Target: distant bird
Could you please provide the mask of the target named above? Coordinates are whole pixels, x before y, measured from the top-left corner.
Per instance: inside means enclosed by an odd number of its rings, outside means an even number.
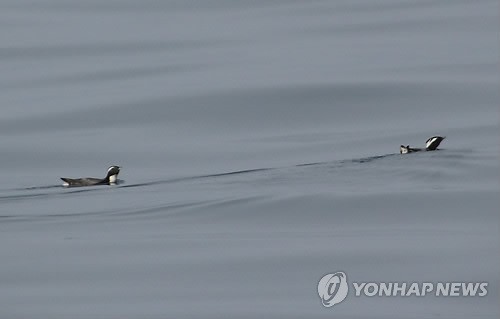
[[[437,149],[437,148],[440,144],[445,138],[446,137],[437,136],[433,136],[426,141],[426,150],[428,151],[432,151]]]
[[[107,171],[107,174],[105,178],[79,178],[75,179],[67,178],[60,178],[64,181],[63,186],[70,187],[92,186],[101,185],[114,185],[117,181],[117,177],[120,171],[120,166],[110,166]]]
[[[405,154],[415,152],[421,151],[424,149],[420,148],[411,148],[408,144],[407,146],[401,145],[400,148],[400,154]]]
[[[404,154],[421,151],[425,150],[426,151],[433,151],[437,149],[437,148],[440,144],[445,138],[446,137],[437,136],[433,136],[426,141],[426,145],[425,149],[419,148],[411,148],[408,144],[407,146],[401,145],[400,148],[400,154]]]

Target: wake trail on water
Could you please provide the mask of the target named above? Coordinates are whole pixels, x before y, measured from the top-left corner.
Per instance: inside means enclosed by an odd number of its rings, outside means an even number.
[[[349,159],[330,161],[303,163],[290,166],[274,167],[265,167],[239,170],[209,174],[179,177],[152,181],[140,183],[125,184],[125,180],[118,180],[117,186],[111,187],[112,189],[121,188],[134,188],[168,184],[172,184],[191,181],[226,178],[245,175],[284,170],[292,168],[310,168],[324,166],[333,166],[341,169],[354,165],[370,163],[376,161],[401,155],[398,153],[391,153],[389,154]],[[103,186],[87,187],[65,187],[59,184],[35,186],[24,188],[5,189],[0,191],[2,193],[8,193],[4,195],[0,195],[0,202],[22,200],[33,198],[47,198],[65,196],[73,194],[84,193],[98,192],[110,190],[110,187]],[[13,194],[7,194],[10,192],[16,192]]]

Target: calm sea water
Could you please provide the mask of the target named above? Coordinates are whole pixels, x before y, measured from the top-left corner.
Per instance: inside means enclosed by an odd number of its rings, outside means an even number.
[[[0,318],[499,318],[499,150],[498,1],[337,0],[333,1],[122,0],[118,1],[0,0],[0,149]],[[321,276],[341,270],[356,282],[489,282],[486,297],[355,297],[352,290],[344,302],[329,309],[322,307],[316,288]],[[64,189],[58,177],[103,176],[111,164],[123,166],[120,186]],[[399,156],[399,144],[422,147],[427,137],[446,134],[440,151]]]

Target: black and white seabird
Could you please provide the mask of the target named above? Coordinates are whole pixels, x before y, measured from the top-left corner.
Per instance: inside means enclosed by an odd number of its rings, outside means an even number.
[[[433,151],[437,149],[437,148],[440,144],[445,138],[446,137],[437,136],[433,136],[426,141],[426,145],[425,149],[421,148],[412,148],[408,145],[405,146],[403,145],[400,146],[400,154],[404,154],[421,151],[425,150],[426,151]]]
[[[401,145],[400,148],[400,154],[405,154],[415,152],[421,151],[424,149],[420,148],[411,148],[408,144],[407,146]]]
[[[67,178],[61,178],[64,182],[63,186],[72,187],[86,186],[105,185],[114,185],[117,181],[117,177],[120,171],[120,166],[110,166],[107,171],[107,174],[105,178],[79,178],[75,179]]]
[[[446,137],[437,136],[433,136],[426,141],[426,150],[428,151],[432,151],[437,149],[437,148],[440,144],[445,138]]]

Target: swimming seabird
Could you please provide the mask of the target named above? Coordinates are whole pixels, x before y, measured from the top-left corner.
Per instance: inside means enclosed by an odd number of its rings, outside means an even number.
[[[117,183],[117,177],[120,171],[120,166],[110,166],[107,171],[107,174],[105,178],[79,178],[75,179],[69,178],[61,178],[64,182],[63,186],[74,187],[83,186],[106,185],[111,185]]]

